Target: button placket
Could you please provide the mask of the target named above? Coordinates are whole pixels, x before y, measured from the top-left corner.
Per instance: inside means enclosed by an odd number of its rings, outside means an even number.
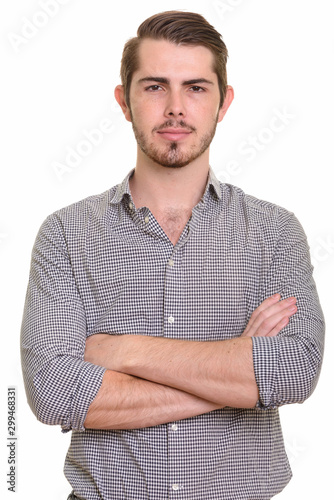
[[[179,331],[180,325],[178,319],[180,312],[178,298],[182,292],[183,288],[182,275],[180,275],[180,268],[181,264],[180,259],[182,255],[181,246],[176,246],[169,255],[166,260],[165,267],[164,307],[164,336],[171,338],[180,338]],[[169,488],[171,499],[184,499],[185,492],[184,489],[183,459],[180,455],[180,422],[173,422],[168,425],[168,469],[171,482]]]
[[[175,326],[176,320],[174,310],[175,304],[173,303],[174,291],[175,286],[178,284],[177,279],[177,268],[175,258],[175,250],[167,261],[166,275],[165,288],[165,316],[167,323],[167,332],[171,333],[174,329],[173,326]]]

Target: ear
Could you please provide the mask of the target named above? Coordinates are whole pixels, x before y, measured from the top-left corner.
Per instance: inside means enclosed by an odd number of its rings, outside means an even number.
[[[218,118],[218,122],[221,122],[226,113],[234,98],[234,91],[232,87],[230,86],[228,86],[223,104],[219,111]]]
[[[127,121],[131,122],[131,116],[130,109],[127,104],[125,99],[125,95],[124,86],[122,85],[118,85],[115,89],[114,93],[116,100],[120,106],[122,110]]]

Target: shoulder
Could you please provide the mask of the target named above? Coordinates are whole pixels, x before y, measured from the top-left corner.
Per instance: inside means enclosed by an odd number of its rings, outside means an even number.
[[[81,237],[88,232],[94,226],[100,225],[105,226],[107,221],[117,217],[117,211],[112,203],[119,186],[115,186],[110,189],[102,193],[90,196],[57,210],[46,217],[41,226],[39,234],[47,235],[52,239],[61,239],[65,238],[67,240]]]
[[[281,218],[289,218],[294,215],[291,211],[279,205],[256,197],[246,193],[240,188],[230,184],[226,184],[220,183],[221,189],[223,205],[227,206],[231,209],[246,211],[250,215],[256,218],[274,218],[272,219]]]
[[[108,207],[114,200],[117,194],[120,190],[122,188],[122,184],[119,184],[101,193],[92,195],[60,209],[56,213],[63,216],[69,213],[79,214],[82,213],[96,212],[98,214],[103,214]]]
[[[304,231],[299,221],[293,212],[279,205],[256,197],[248,194],[238,187],[228,184],[221,183],[222,203],[222,210],[228,210],[236,219],[241,219],[250,227],[256,230],[281,237],[288,233],[298,235],[298,237],[304,237]]]
[[[103,218],[108,211],[118,187],[119,186],[115,186],[110,189],[102,193],[90,196],[57,210],[48,216],[48,219],[57,219],[66,223],[80,223],[80,221],[85,222],[90,217],[94,217]]]

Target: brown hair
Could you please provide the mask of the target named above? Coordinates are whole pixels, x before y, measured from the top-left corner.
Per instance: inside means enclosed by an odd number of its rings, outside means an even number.
[[[141,41],[146,38],[156,39],[157,40],[162,39],[176,44],[201,45],[207,47],[214,54],[214,70],[217,75],[220,93],[220,106],[222,106],[225,98],[227,87],[227,78],[226,67],[228,52],[220,34],[208,23],[204,17],[196,13],[176,11],[167,11],[152,16],[143,22],[139,27],[137,32],[137,36],[128,40],[124,47],[121,65],[121,78],[125,91],[126,104],[130,107],[130,88],[133,75],[139,68],[138,49]]]

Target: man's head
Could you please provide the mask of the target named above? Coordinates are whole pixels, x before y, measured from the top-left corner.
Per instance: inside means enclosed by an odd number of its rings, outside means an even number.
[[[126,103],[130,108],[130,89],[134,72],[138,70],[139,64],[139,58],[138,54],[140,45],[144,39],[163,40],[179,45],[199,45],[207,48],[213,53],[214,65],[213,70],[216,74],[218,79],[220,95],[220,105],[222,106],[225,98],[227,87],[227,79],[226,66],[228,54],[226,46],[222,39],[221,35],[208,23],[204,17],[196,13],[183,12],[179,11],[169,11],[154,15],[143,22],[139,27],[137,33],[137,37],[131,38],[125,45],[123,52],[121,67],[121,77],[124,88]]]
[[[208,164],[209,147],[215,134],[217,123],[221,121],[233,99],[233,89],[226,83],[226,64],[227,50],[219,35],[201,15],[171,11],[153,16],[143,23],[138,30],[139,36],[129,41],[125,47],[122,62],[122,85],[118,85],[115,90],[115,96],[122,109],[126,119],[131,122],[138,145],[137,165],[141,160],[145,163],[149,159],[155,163],[165,167],[183,167],[197,160]]]

